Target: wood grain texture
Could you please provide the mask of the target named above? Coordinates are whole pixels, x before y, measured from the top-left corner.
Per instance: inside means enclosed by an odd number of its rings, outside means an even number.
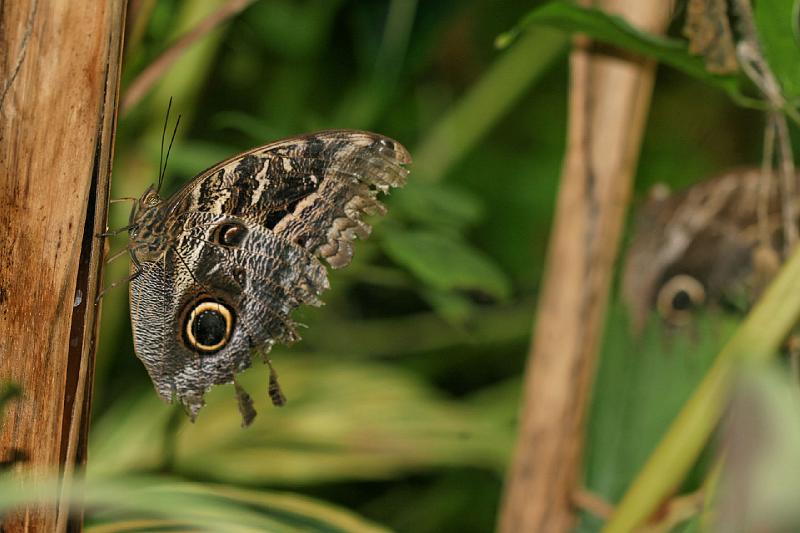
[[[571,73],[567,148],[535,328],[528,363],[518,439],[508,477],[499,520],[500,532],[559,532],[572,530],[575,520],[572,497],[580,483],[585,418],[605,316],[608,293],[653,84],[654,64],[644,59],[611,55],[607,49],[598,52],[585,38],[577,38],[570,60]],[[641,2],[637,0],[601,0],[595,6],[620,15],[639,28],[660,33],[667,24],[671,10],[668,2]]]
[[[104,227],[119,74],[124,10],[123,0],[80,2],[33,0],[0,3],[0,206],[0,248],[0,382],[14,381],[22,387],[22,398],[12,403],[4,417],[0,435],[0,460],[16,473],[42,475],[58,466],[68,477],[84,459],[97,314],[93,304],[98,285],[102,242],[91,236]],[[62,531],[67,525],[65,508],[28,508],[4,518],[2,531]]]

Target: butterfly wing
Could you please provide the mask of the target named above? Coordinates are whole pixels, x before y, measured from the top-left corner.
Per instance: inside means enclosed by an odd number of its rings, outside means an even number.
[[[748,277],[754,271],[753,255],[758,245],[758,205],[763,180],[759,169],[739,169],[697,184],[680,193],[652,199],[643,205],[637,217],[630,245],[626,254],[622,283],[622,296],[629,309],[636,331],[643,328],[651,309],[655,308],[662,290],[674,276],[690,276],[701,286],[707,300],[717,300],[738,289],[739,285],[750,283]],[[768,198],[766,227],[780,228],[780,204],[774,183]]]
[[[252,350],[268,351],[275,342],[290,343],[299,338],[290,315],[301,304],[319,305],[319,294],[329,286],[323,260],[333,267],[346,266],[352,257],[351,240],[368,236],[370,229],[361,216],[385,211],[375,194],[404,184],[410,155],[397,141],[367,132],[338,130],[291,138],[246,152],[205,171],[166,201],[165,232],[169,236],[163,255],[156,260],[141,263],[141,273],[131,283],[131,310],[136,354],[144,363],[160,395],[167,400],[178,397],[193,418],[203,405],[203,395],[212,385],[232,382],[235,375],[249,366]]]
[[[367,235],[369,228],[361,222],[359,212],[383,213],[383,206],[374,199],[377,191],[387,192],[390,188],[404,185],[408,171],[402,166],[411,162],[410,156],[404,147],[392,139],[368,132],[345,130],[332,130],[291,138],[246,152],[205,171],[170,199],[170,214],[174,217],[196,211],[219,213],[242,218],[284,235],[314,253],[319,253],[334,269],[349,263],[351,233]]]

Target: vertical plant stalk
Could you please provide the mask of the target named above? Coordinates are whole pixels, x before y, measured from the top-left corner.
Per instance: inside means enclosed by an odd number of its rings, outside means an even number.
[[[611,279],[654,80],[654,62],[645,59],[616,57],[592,49],[587,39],[578,37],[570,59],[571,75],[567,148],[532,344],[526,373],[519,434],[508,477],[499,520],[500,532],[534,531],[567,532],[575,522],[572,497],[580,483],[585,419],[605,317]],[[633,25],[646,31],[661,33],[669,22],[670,2],[642,2],[638,0],[602,0],[597,6],[624,17]]]
[[[798,240],[798,233],[795,200],[796,194],[794,161],[786,115],[797,117],[793,106],[788,104],[782,92],[781,86],[763,55],[755,23],[750,0],[735,0],[733,4],[742,38],[737,46],[737,58],[742,69],[761,92],[771,109],[767,113],[767,120],[762,171],[768,171],[761,180],[767,181],[772,173],[774,150],[774,141],[777,140],[778,165],[777,170],[784,240],[784,259],[792,251]]]
[[[14,473],[43,476],[56,469],[64,474],[62,487],[66,497],[72,472],[84,462],[98,314],[93,302],[99,286],[103,243],[93,235],[104,228],[111,160],[124,22],[125,1],[83,2],[39,2],[32,0],[0,3],[0,47],[12,63],[0,61],[0,79],[5,95],[0,106],[0,201],[4,207],[0,212],[0,246],[4,252],[0,258],[0,380],[19,384],[23,396],[7,406],[0,433],[0,463]],[[65,531],[69,521],[66,505],[55,508],[28,507],[2,517],[2,531]],[[74,531],[80,528],[80,514],[72,523]]]

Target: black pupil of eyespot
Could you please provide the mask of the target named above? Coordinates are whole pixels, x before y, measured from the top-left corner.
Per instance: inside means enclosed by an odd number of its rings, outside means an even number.
[[[679,290],[674,294],[672,301],[672,305],[674,309],[680,311],[690,309],[693,305],[691,297],[686,290]]]
[[[205,346],[214,346],[225,340],[227,325],[226,320],[222,313],[214,310],[209,309],[201,312],[194,319],[192,325],[192,333],[198,344]]]

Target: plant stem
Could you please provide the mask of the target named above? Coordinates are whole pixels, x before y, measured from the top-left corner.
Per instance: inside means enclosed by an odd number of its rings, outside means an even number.
[[[584,441],[584,425],[604,323],[610,286],[654,80],[654,61],[619,57],[594,50],[584,36],[578,38],[570,59],[569,120],[567,146],[553,226],[526,373],[521,419],[514,457],[509,472],[499,524],[500,532],[533,531],[568,532],[574,527],[575,509],[571,503],[580,478]],[[633,0],[603,0],[602,8],[628,18],[631,24],[660,33],[670,21],[671,3],[652,3]]]

